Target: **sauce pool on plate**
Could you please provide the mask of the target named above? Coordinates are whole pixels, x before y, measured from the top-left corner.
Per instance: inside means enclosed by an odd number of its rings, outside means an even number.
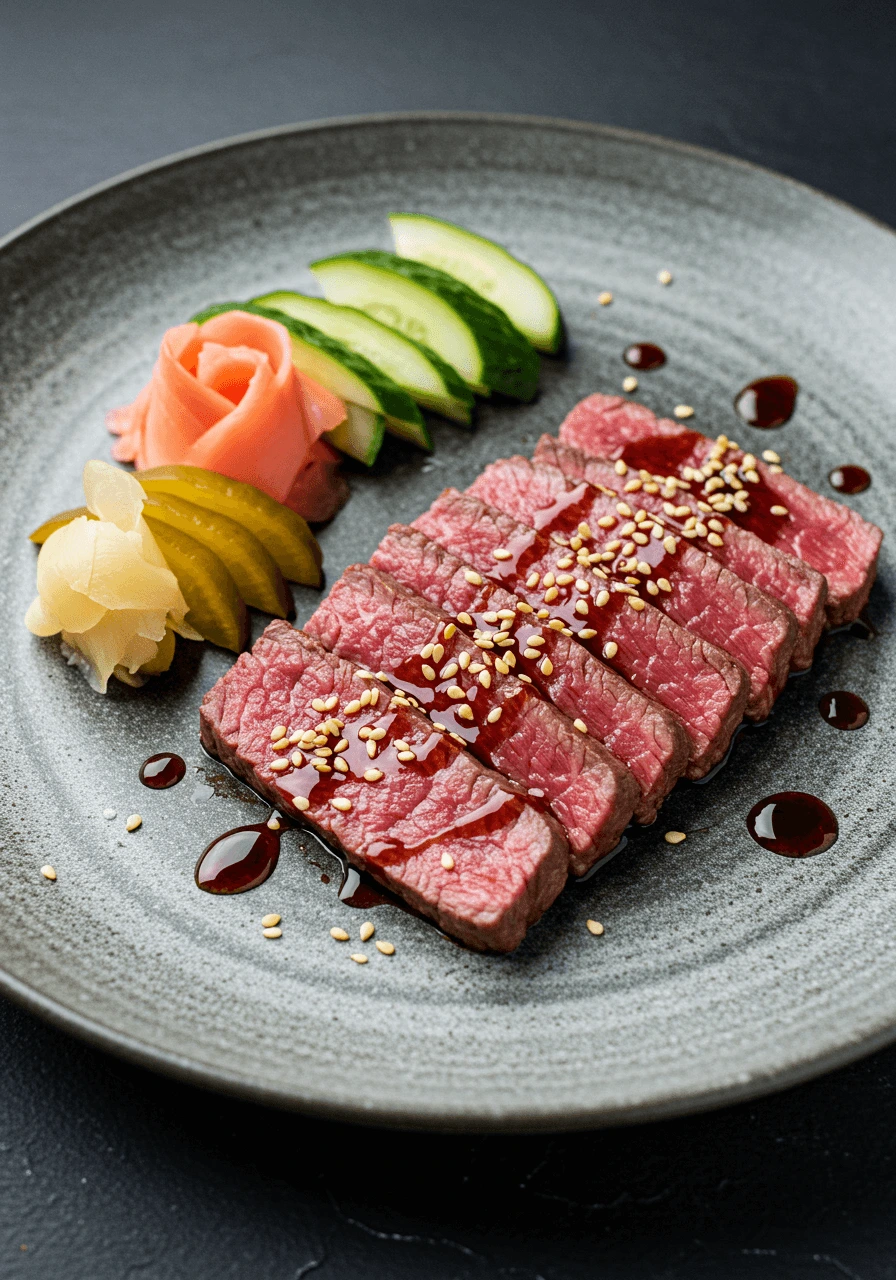
[[[184,778],[186,771],[186,763],[180,756],[172,753],[159,753],[149,757],[142,765],[139,771],[139,779],[144,786],[153,789],[166,789],[175,785]]]
[[[832,487],[838,492],[850,495],[861,493],[868,489],[871,483],[871,475],[865,468],[854,464],[846,464],[832,470],[829,474],[829,481]]]
[[[803,792],[788,791],[771,795],[759,801],[750,811],[747,817],[747,828],[755,841],[772,852],[790,857],[808,857],[824,852],[834,844],[839,834],[837,819],[828,806],[815,796]]]
[[[785,375],[776,375],[755,380],[740,390],[734,401],[734,406],[739,416],[749,425],[764,429],[778,428],[788,422],[795,409],[799,386],[793,378]]]
[[[867,723],[870,714],[868,706],[862,698],[850,691],[836,691],[825,694],[819,701],[819,711],[824,720],[838,730],[848,731],[859,729]]]

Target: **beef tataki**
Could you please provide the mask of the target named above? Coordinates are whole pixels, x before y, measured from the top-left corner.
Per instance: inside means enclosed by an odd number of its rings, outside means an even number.
[[[501,644],[491,650],[478,647],[451,617],[380,570],[364,564],[347,569],[306,625],[306,630],[336,655],[366,664],[405,697],[415,700],[432,721],[456,736],[477,757],[523,787],[528,795],[548,804],[565,829],[570,847],[570,868],[575,875],[585,874],[599,857],[616,847],[633,811],[639,792],[631,773],[600,744],[578,730],[566,716],[507,670],[496,667],[496,660],[512,651],[517,637],[509,627]]]
[[[688,740],[677,717],[601,662],[572,637],[537,620],[529,605],[522,611],[517,597],[493,580],[474,573],[471,566],[417,530],[393,524],[372,557],[370,562],[439,606],[470,633],[495,631],[501,624],[500,611],[517,613],[515,628],[517,643],[510,654],[499,653],[505,666],[528,676],[536,687],[570,718],[584,722],[588,731],[629,768],[642,790],[634,815],[640,823],[652,823],[660,804],[685,769],[688,757]],[[533,650],[529,638],[541,640],[538,657],[525,656]],[[543,657],[550,658],[550,670],[544,667]]]
[[[512,784],[484,767],[412,708],[398,704],[377,682],[360,678],[357,667],[326,652],[313,638],[276,620],[205,696],[201,710],[202,744],[278,808],[301,817],[344,850],[353,865],[366,871],[453,936],[476,949],[512,950],[563,888],[567,873],[567,844],[556,818],[535,810]],[[329,749],[301,743],[299,735],[319,728],[317,735],[333,742]],[[273,750],[280,725],[297,741],[287,752]],[[398,760],[397,739],[406,744],[414,760]],[[345,773],[332,767],[335,759],[345,760]]]

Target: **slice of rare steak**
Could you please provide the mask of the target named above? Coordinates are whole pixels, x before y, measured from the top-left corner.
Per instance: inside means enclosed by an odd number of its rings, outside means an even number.
[[[362,678],[356,666],[331,654],[309,636],[280,620],[272,622],[250,652],[244,654],[204,697],[200,713],[202,745],[282,811],[307,822],[329,842],[342,847],[353,866],[366,871],[453,936],[475,949],[512,950],[562,889],[567,877],[567,845],[559,824],[550,814],[538,812],[510,782],[484,767],[410,706],[398,704],[376,681]],[[292,741],[286,751],[274,751],[281,725]],[[415,758],[399,760],[399,738]],[[346,761],[344,773],[332,767],[336,758]],[[318,737],[333,744],[329,748],[315,745]]]
[[[675,622],[723,649],[742,664],[750,677],[750,694],[745,715],[754,720],[764,720],[786,682],[797,633],[795,618],[787,607],[731,573],[722,564],[689,543],[693,534],[710,531],[694,517],[697,529],[674,530],[666,527],[665,516],[653,516],[640,505],[637,492],[617,494],[565,475],[559,468],[517,456],[490,464],[467,491],[542,532],[566,541],[556,563],[561,572],[610,579],[613,587],[623,584],[643,598],[649,599]]]
[[[500,650],[479,648],[451,616],[370,564],[348,567],[304,629],[336,655],[366,665],[393,688],[485,763],[521,785],[529,796],[549,807],[562,824],[569,840],[570,869],[577,877],[586,873],[598,858],[616,848],[632,815],[640,792],[631,773],[601,744],[577,729],[571,720],[530,686],[495,665]]]
[[[814,650],[824,626],[827,579],[803,561],[768,544],[721,513],[715,513],[687,490],[676,487],[674,492],[665,492],[666,486],[656,482],[649,472],[628,468],[626,464],[597,457],[545,434],[540,440],[534,455],[535,461],[552,465],[574,478],[629,494],[635,491],[637,505],[665,521],[673,532],[682,533],[689,525],[694,545],[718,560],[739,577],[782,602],[795,616],[799,633],[790,663],[794,670],[803,670],[811,666]],[[706,528],[706,536],[700,536],[699,526]]]
[[[686,767],[689,741],[677,717],[599,660],[572,637],[536,618],[533,608],[492,579],[476,574],[471,565],[409,526],[392,525],[371,558],[371,563],[439,606],[471,634],[494,632],[511,618],[512,646],[498,640],[493,655],[498,670],[515,671],[521,679],[528,679],[567,716],[582,723],[631,770],[642,791],[634,812],[638,822],[652,823],[660,805]],[[543,657],[549,657],[551,668],[544,667]]]
[[[683,628],[644,600],[618,591],[610,593],[594,575],[587,579],[557,570],[559,544],[477,499],[448,489],[414,522],[414,526],[475,566],[477,572],[492,575],[533,606],[540,620],[557,622],[639,688],[677,714],[689,737],[688,777],[702,777],[725,756],[734,730],[744,715],[750,681],[741,665],[720,649]]]
[[[828,584],[827,615],[830,626],[853,622],[867,602],[875,576],[883,532],[845,505],[817,493],[737,447],[721,436],[715,441],[670,420],[658,419],[647,409],[613,396],[593,395],[578,403],[560,426],[560,439],[595,455],[624,461],[630,467],[671,479],[670,490],[683,483],[692,495],[771,545],[801,559],[826,577]]]

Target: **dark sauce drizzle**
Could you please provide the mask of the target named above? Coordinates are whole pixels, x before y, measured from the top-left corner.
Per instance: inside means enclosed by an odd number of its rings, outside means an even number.
[[[835,691],[824,695],[820,700],[818,705],[821,716],[826,722],[838,730],[849,731],[861,728],[867,723],[870,713],[868,706],[862,698],[850,691]]]
[[[832,470],[829,474],[829,482],[836,491],[848,495],[853,495],[863,492],[869,488],[871,483],[871,475],[864,467],[853,464],[846,464]]]
[[[279,858],[281,827],[271,828],[267,821],[229,830],[212,841],[199,858],[194,874],[195,882],[200,889],[213,894],[236,894],[255,888],[266,881],[275,869]]]
[[[186,763],[180,756],[172,753],[159,753],[149,757],[141,766],[139,772],[139,779],[144,786],[153,789],[167,789],[177,784],[184,778],[186,771]]]
[[[793,378],[785,375],[776,375],[755,380],[740,390],[734,401],[735,411],[749,425],[764,429],[778,428],[788,422],[795,410],[798,391],[798,384]]]
[[[655,344],[649,343],[634,343],[627,347],[623,354],[624,361],[631,367],[640,371],[649,371],[663,366],[666,362],[666,355],[662,348]]]
[[[759,801],[750,811],[747,817],[747,829],[756,842],[773,852],[790,857],[808,857],[824,852],[834,844],[839,834],[837,819],[828,806],[815,796],[806,793],[789,791],[771,795]]]

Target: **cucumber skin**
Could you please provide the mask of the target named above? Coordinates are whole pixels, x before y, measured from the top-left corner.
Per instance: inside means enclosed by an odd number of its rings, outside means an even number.
[[[277,310],[249,302],[214,304],[195,315],[191,321],[201,324],[215,316],[232,310],[241,310],[281,323],[294,336],[317,348],[347,368],[360,379],[371,386],[380,402],[383,414],[418,426],[425,433],[425,423],[418,407],[406,391],[369,361],[338,340],[330,337],[317,328]]]
[[[532,400],[537,390],[539,371],[538,355],[531,343],[512,323],[502,310],[482,297],[469,287],[445,272],[382,250],[366,250],[337,255],[311,263],[311,271],[334,262],[356,262],[398,275],[434,293],[457,311],[461,318],[471,329],[482,359],[482,381],[488,388],[524,401]]]
[[[402,340],[417,348],[434,367],[444,382],[447,395],[458,403],[448,408],[443,399],[437,402],[435,397],[414,394],[410,387],[400,384],[417,402],[436,413],[462,425],[471,425],[475,401],[472,391],[457,371],[431,348],[405,334],[400,334]],[[252,300],[254,305],[271,307],[276,310],[281,309],[276,306],[277,291]],[[351,307],[338,307],[337,303],[326,304],[361,316],[368,322],[389,328],[366,313]],[[278,292],[282,296],[309,297],[311,301],[326,301],[286,290]]]
[[[500,243],[478,234],[460,225],[429,215],[397,212],[389,215],[389,220],[394,229],[393,219],[404,219],[425,222],[437,227],[442,226],[489,246],[503,254],[517,266],[522,268],[534,278],[550,298],[554,308],[555,318],[554,326],[550,334],[543,343],[530,338],[531,343],[538,350],[550,355],[561,355],[565,351],[566,343],[565,327],[561,311],[555,295],[541,276],[528,264],[519,259]]]
[[[351,404],[349,410],[349,417],[331,431],[326,433],[324,438],[343,453],[368,467],[372,466],[378,456],[384,440],[386,421],[384,416],[358,406],[358,410],[363,413],[369,413],[374,420],[374,429],[367,446],[366,451],[362,454],[356,448],[348,447],[344,439],[345,433],[350,430],[350,420]]]

